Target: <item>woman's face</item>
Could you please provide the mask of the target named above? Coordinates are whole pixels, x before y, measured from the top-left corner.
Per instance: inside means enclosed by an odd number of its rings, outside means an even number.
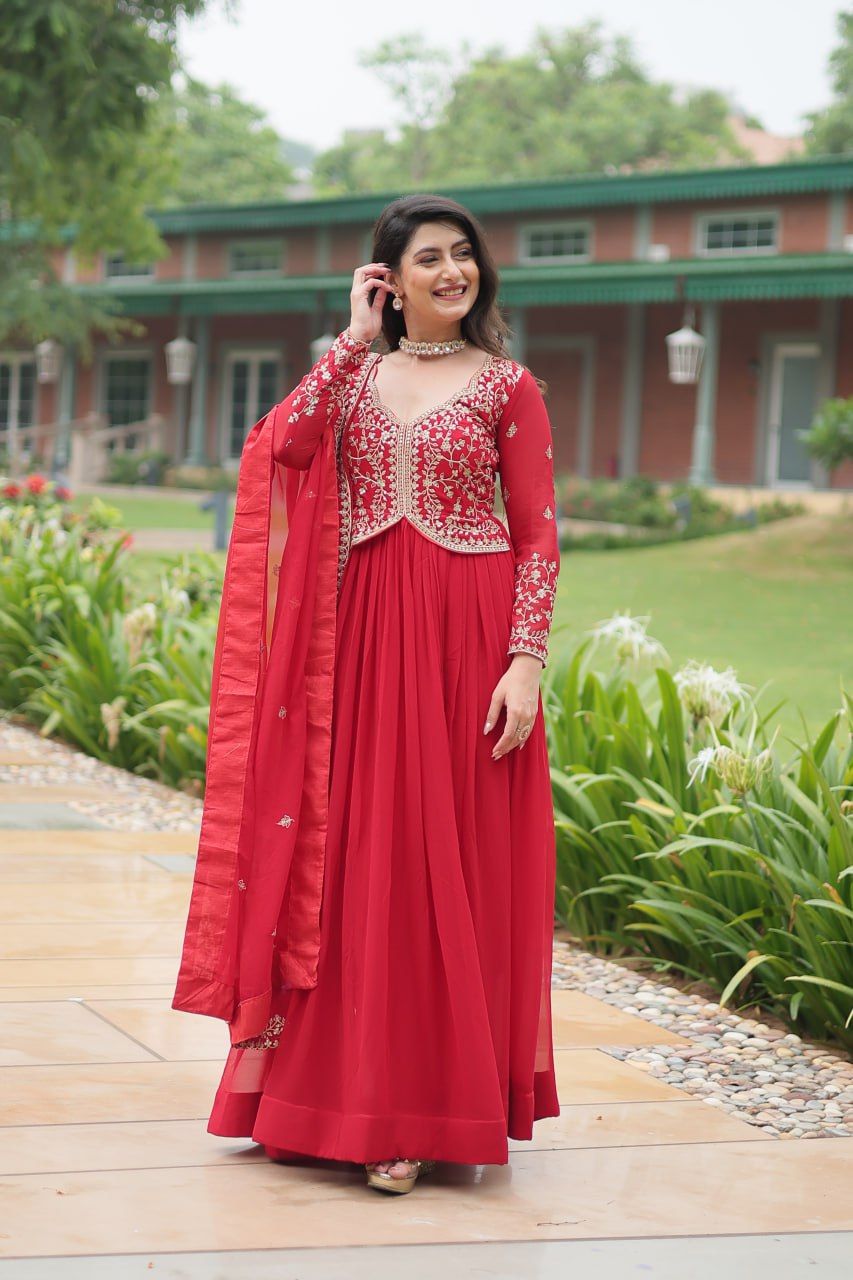
[[[403,253],[399,268],[393,275],[394,282],[403,300],[403,312],[409,336],[415,338],[443,335],[450,331],[458,333],[463,319],[470,311],[478,295],[480,274],[472,244],[461,226],[448,222],[425,222],[417,228]]]

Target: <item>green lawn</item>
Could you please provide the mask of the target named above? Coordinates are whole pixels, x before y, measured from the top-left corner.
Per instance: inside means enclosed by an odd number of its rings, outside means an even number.
[[[588,628],[618,610],[651,616],[649,632],[665,646],[677,666],[690,657],[735,669],[740,679],[756,688],[771,684],[762,704],[767,707],[785,697],[792,703],[779,719],[785,732],[798,733],[800,706],[811,729],[818,728],[839,705],[841,683],[853,694],[853,522],[844,518],[802,517],[772,525],[756,533],[741,533],[648,549],[564,554],[552,648],[579,639]]]
[[[676,667],[689,658],[703,659],[718,667],[733,666],[741,680],[757,689],[769,685],[761,704],[768,708],[785,697],[790,703],[779,719],[784,731],[802,737],[798,708],[802,708],[810,729],[819,728],[839,704],[841,684],[853,693],[853,522],[842,517],[799,517],[760,530],[636,550],[566,552],[563,559],[552,648],[579,641],[590,627],[618,610],[651,616],[650,633],[666,647]],[[197,502],[155,495],[119,499],[127,528],[212,528],[212,514],[199,512]],[[144,591],[155,587],[165,556],[140,549],[132,558],[131,576]]]
[[[199,491],[197,499],[169,496],[167,491],[160,489],[138,495],[104,496],[103,501],[120,512],[122,525],[132,531],[142,529],[211,529],[213,524],[213,512],[200,510],[200,505],[209,495],[204,491]],[[83,510],[92,502],[92,495],[80,495],[74,499],[72,505],[75,510]],[[233,510],[233,497],[230,504]]]

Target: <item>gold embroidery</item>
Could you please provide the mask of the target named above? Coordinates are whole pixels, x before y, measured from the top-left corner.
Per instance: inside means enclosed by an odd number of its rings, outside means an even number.
[[[518,429],[517,425],[513,420],[509,425],[506,431],[505,435],[507,439],[514,437]]]
[[[284,1028],[286,1019],[282,1016],[275,1013],[270,1019],[263,1033],[255,1038],[240,1042],[233,1047],[243,1049],[265,1050],[279,1048],[279,1038]]]
[[[442,404],[407,423],[397,419],[380,401],[373,385],[364,410],[345,432],[341,450],[347,484],[341,487],[341,497],[351,500],[351,545],[358,545],[405,518],[429,540],[450,550],[467,553],[507,550],[510,540],[492,515],[495,477],[499,461],[495,438],[495,425],[524,371],[509,361],[490,357],[464,388]]]
[[[554,513],[550,506],[546,506],[543,512],[544,518],[549,520],[554,518]]]
[[[289,814],[284,814],[280,820],[275,824],[285,828],[289,828],[294,824],[294,820]]]
[[[278,713],[278,717],[281,719],[285,719],[287,715],[287,710],[285,706],[280,706]]]
[[[550,444],[546,449],[545,457],[550,460],[553,458],[553,450]]]
[[[529,559],[521,562],[516,566],[514,610],[508,653],[524,652],[533,654],[545,662],[547,655],[547,642],[556,594],[557,560],[543,557],[539,552],[534,552]]]

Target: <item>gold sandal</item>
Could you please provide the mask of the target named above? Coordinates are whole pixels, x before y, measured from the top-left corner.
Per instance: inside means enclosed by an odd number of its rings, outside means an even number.
[[[367,1185],[375,1189],[396,1194],[404,1194],[412,1191],[418,1179],[433,1170],[435,1166],[435,1161],[417,1160],[412,1160],[397,1158],[391,1164],[403,1163],[413,1167],[413,1171],[409,1176],[398,1178],[394,1177],[388,1172],[381,1172],[377,1169],[366,1166],[367,1178]]]

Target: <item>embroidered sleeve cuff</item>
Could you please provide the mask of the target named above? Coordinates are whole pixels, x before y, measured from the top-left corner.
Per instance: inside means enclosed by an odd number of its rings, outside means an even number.
[[[536,656],[544,663],[547,657],[547,646],[555,600],[558,563],[556,559],[546,559],[535,551],[530,559],[520,562],[516,568],[514,603],[508,653],[526,652]]]

